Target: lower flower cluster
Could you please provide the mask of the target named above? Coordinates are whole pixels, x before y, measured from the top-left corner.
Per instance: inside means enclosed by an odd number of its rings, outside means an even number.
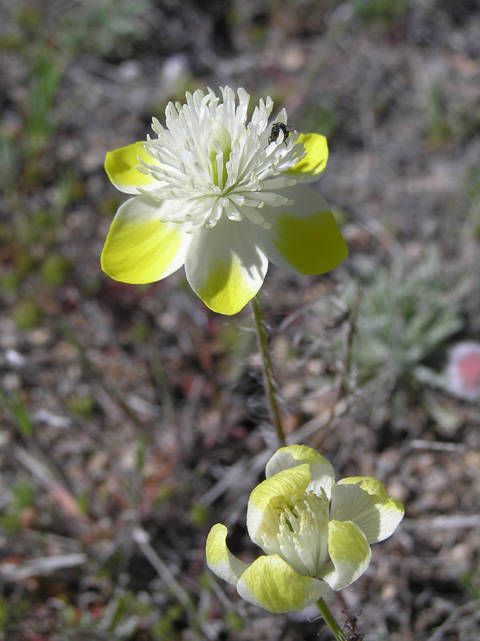
[[[266,465],[266,479],[253,489],[248,502],[247,527],[250,537],[265,553],[249,564],[234,556],[226,546],[227,528],[222,524],[214,524],[207,538],[206,549],[207,564],[216,575],[236,586],[238,592],[244,599],[273,613],[280,613],[302,609],[323,597],[330,589],[340,590],[348,586],[363,574],[369,565],[371,554],[370,544],[384,540],[393,533],[403,518],[404,510],[402,504],[389,496],[382,483],[371,477],[347,477],[335,483],[334,471],[329,461],[311,448],[299,444],[278,449]]]

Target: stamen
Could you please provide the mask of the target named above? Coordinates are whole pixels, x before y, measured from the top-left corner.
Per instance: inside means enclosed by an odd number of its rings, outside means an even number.
[[[210,89],[186,94],[186,104],[169,102],[165,109],[165,128],[157,118],[152,118],[152,130],[156,137],[148,136],[144,146],[154,160],[150,163],[138,158],[138,170],[153,177],[154,183],[141,191],[159,199],[175,201],[168,211],[175,211],[175,220],[190,227],[194,225],[212,227],[224,216],[233,223],[245,218],[267,230],[271,225],[258,210],[266,206],[275,207],[288,205],[290,201],[281,194],[282,189],[295,185],[297,179],[285,175],[286,170],[295,165],[303,154],[303,147],[295,144],[294,131],[285,139],[282,129],[274,143],[265,144],[270,134],[269,120],[274,106],[271,98],[261,99],[247,123],[247,113],[250,96],[241,88],[235,93],[230,87],[222,87],[219,96]],[[287,123],[286,112],[282,109],[276,117],[278,122]],[[185,202],[197,204],[185,208]]]
[[[307,493],[296,499],[293,505],[285,505],[279,515],[278,528],[278,537],[280,552],[284,559],[301,574],[311,576],[319,576],[322,567],[328,559],[328,501],[325,497]]]

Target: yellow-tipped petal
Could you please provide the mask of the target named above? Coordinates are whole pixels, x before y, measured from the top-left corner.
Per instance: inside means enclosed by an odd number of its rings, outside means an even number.
[[[241,597],[253,604],[273,613],[282,613],[299,610],[315,602],[329,590],[326,584],[315,578],[300,575],[278,555],[260,556],[243,573],[237,585],[237,590]]]
[[[329,498],[331,493],[331,488],[334,482],[334,471],[332,466],[328,460],[312,448],[304,445],[290,445],[277,450],[267,463],[265,470],[267,478],[285,469],[291,468],[301,464],[309,464],[311,476],[311,481],[307,489],[318,494],[322,488]]]
[[[330,520],[328,527],[328,551],[334,569],[324,574],[322,578],[334,590],[340,590],[351,584],[364,573],[370,563],[371,551],[367,540],[361,529],[354,523],[350,521],[342,521]]]
[[[302,274],[313,275],[327,272],[337,267],[348,256],[348,248],[339,230],[334,217],[324,199],[315,191],[305,186],[295,186],[281,191],[283,195],[292,201],[290,205],[275,207],[264,207],[261,214],[270,225],[269,229],[257,229],[258,242],[270,260],[280,267]]]
[[[306,490],[311,479],[310,468],[306,463],[280,472],[262,482],[254,488],[249,497],[247,512],[247,527],[250,538],[266,552],[269,553],[278,551],[278,508],[287,505]]]
[[[171,274],[184,264],[186,252],[192,237],[184,233],[178,225],[162,222],[158,219],[160,204],[140,196],[129,199],[119,208],[110,228],[101,256],[101,265],[104,272],[115,280],[126,283],[143,284],[157,281]]]
[[[378,497],[382,499],[388,499],[389,497],[388,493],[383,483],[374,477],[360,476],[356,476],[354,477],[347,477],[338,481],[338,485],[358,485],[359,487],[370,495]]]
[[[333,214],[329,211],[320,211],[307,217],[298,217],[295,212],[281,214],[275,222],[276,237],[274,243],[279,253],[288,264],[301,274],[310,275],[325,273],[336,268],[348,256],[348,249],[338,228]]]
[[[212,527],[207,538],[206,545],[206,558],[207,564],[211,571],[224,580],[235,586],[245,569],[249,566],[233,555],[229,550],[226,543],[227,533],[227,528],[222,524],[218,523]]]
[[[317,176],[325,170],[329,155],[327,139],[322,135],[314,133],[309,133],[305,134],[301,133],[298,137],[296,142],[302,144],[305,150],[305,155],[298,163],[287,172],[287,174],[304,177],[308,177]]]
[[[332,518],[339,520],[349,520],[355,522],[362,530],[370,543],[379,542],[391,536],[403,518],[404,512],[403,505],[398,501],[390,497],[382,483],[373,477],[351,477],[343,479],[334,487],[332,495]]]
[[[322,462],[329,462],[314,449],[304,445],[294,444],[279,448],[272,456],[266,464],[265,473],[267,478],[282,471],[303,463]]]
[[[195,235],[186,260],[186,273],[189,284],[206,306],[216,312],[227,315],[232,315],[240,311],[256,294],[263,283],[268,267],[268,260],[260,249],[256,246],[255,239],[249,235],[250,225],[221,219],[213,229],[203,229]]]
[[[146,188],[155,182],[153,177],[139,171],[140,162],[139,158],[145,162],[151,164],[156,164],[157,161],[147,152],[143,141],[139,141],[129,145],[113,150],[106,153],[104,168],[111,182],[116,188],[125,193],[134,194],[139,193],[138,188]]]

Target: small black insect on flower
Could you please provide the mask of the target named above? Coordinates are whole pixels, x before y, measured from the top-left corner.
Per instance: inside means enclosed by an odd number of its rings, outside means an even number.
[[[270,144],[278,139],[281,130],[284,136],[283,143],[284,141],[285,145],[291,131],[291,127],[288,126],[281,122],[274,122],[272,126],[270,135],[268,139],[268,143]]]

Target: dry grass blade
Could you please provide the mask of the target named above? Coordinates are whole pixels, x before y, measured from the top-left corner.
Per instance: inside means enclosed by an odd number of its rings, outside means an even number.
[[[21,564],[5,563],[0,567],[0,575],[3,579],[16,582],[24,580],[31,577],[42,575],[42,576],[49,575],[55,572],[82,565],[88,560],[86,554],[80,553],[69,554],[47,557],[32,559]]]

